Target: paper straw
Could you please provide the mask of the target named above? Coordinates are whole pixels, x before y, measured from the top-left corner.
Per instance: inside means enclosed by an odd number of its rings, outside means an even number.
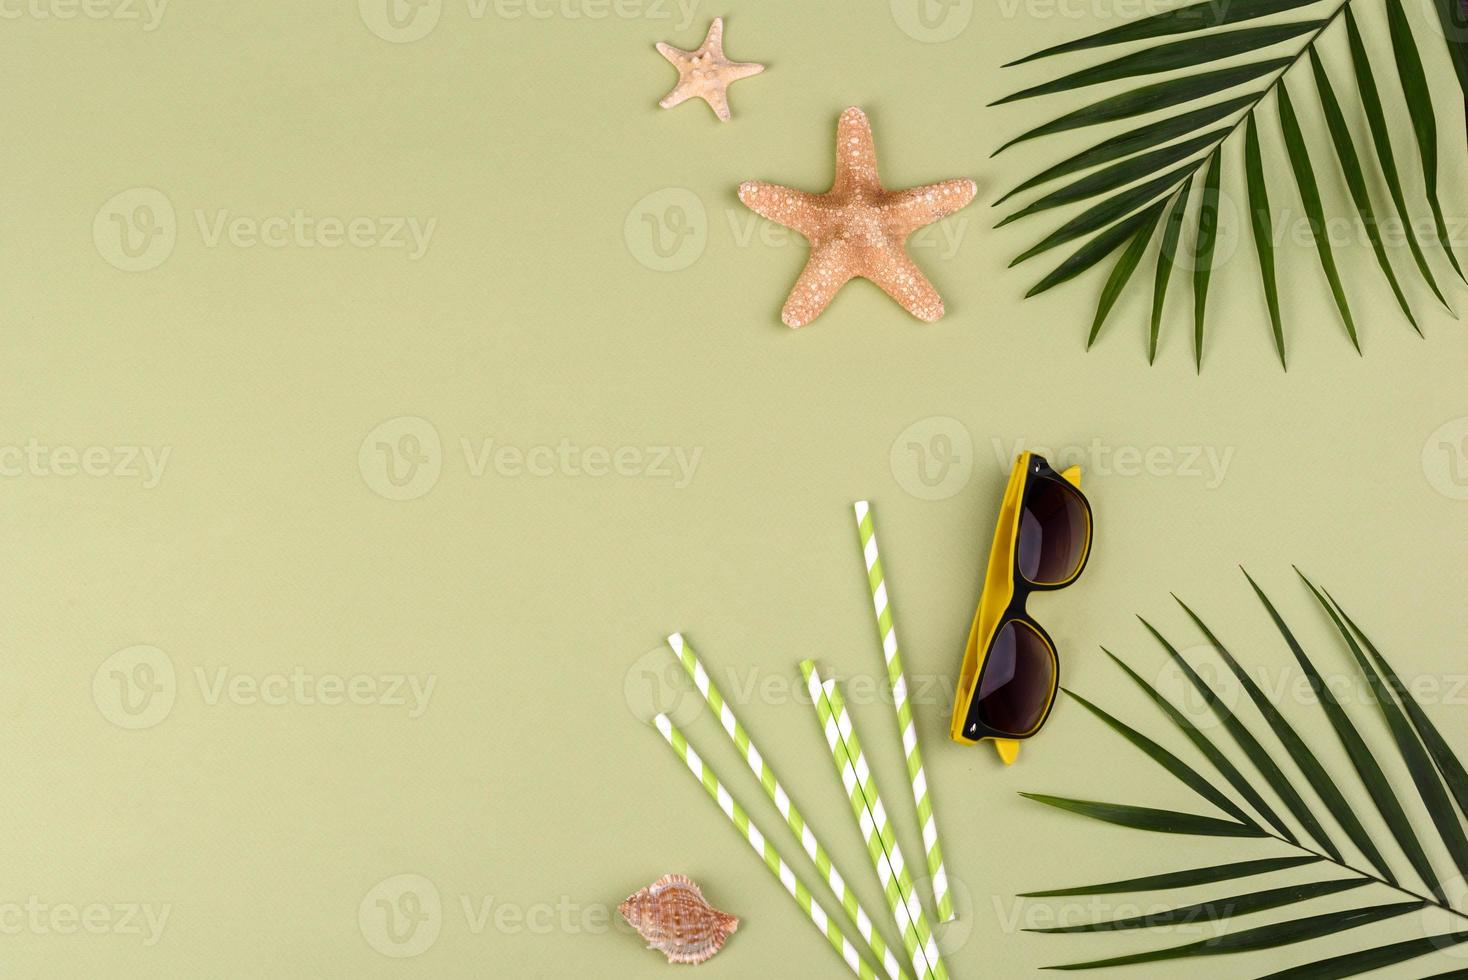
[[[844,703],[832,682],[823,682],[813,662],[808,660],[801,664],[821,726],[831,752],[837,776],[845,790],[894,919],[915,969],[922,977],[946,980],[946,973],[899,848],[891,834],[890,824],[845,713]],[[846,723],[844,732],[840,723],[844,718]]]
[[[666,741],[727,817],[782,885],[846,963],[853,973],[864,980],[876,980],[876,973],[849,942],[819,904],[814,902],[810,892],[791,870],[775,848],[726,789],[668,717],[660,712],[655,719],[655,725]]]
[[[862,793],[868,808],[872,824],[877,831],[909,913],[912,918],[925,955],[937,980],[949,980],[931,929],[911,878],[908,865],[879,795],[875,779],[865,760],[861,744],[848,713],[837,683],[829,679],[821,687],[823,699],[830,712],[852,771],[852,779]]]
[[[854,508],[879,633],[883,648],[898,726],[900,733],[934,896],[939,922],[948,922],[956,917],[946,875],[933,807],[923,766],[916,728],[884,578],[884,571],[879,555],[873,517],[868,501],[857,501]]]
[[[883,965],[890,980],[910,980],[865,911],[781,784],[775,772],[759,751],[690,645],[680,633],[668,636],[668,643],[698,690],[720,722],[724,730],[781,814],[811,860],[825,877],[834,895],[838,897],[849,919]]]

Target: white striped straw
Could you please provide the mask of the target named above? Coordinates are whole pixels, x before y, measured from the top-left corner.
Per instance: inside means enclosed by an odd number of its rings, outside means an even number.
[[[839,717],[832,704],[840,700],[832,682],[823,682],[813,661],[807,660],[801,664],[821,726],[831,753],[837,777],[847,794],[854,818],[863,837],[891,912],[914,968],[921,977],[946,980],[946,975],[920,903],[917,899],[900,850],[888,844],[883,836],[884,828],[890,835],[890,826],[873,784],[870,790],[864,783],[871,778],[864,761],[851,750],[850,741],[838,726]]]
[[[879,633],[887,666],[888,678],[905,758],[939,921],[946,922],[956,917],[947,879],[934,812],[923,765],[916,727],[887,592],[870,505],[867,501],[857,501],[854,508]]]
[[[807,855],[825,877],[832,893],[838,897],[849,919],[883,965],[890,980],[910,980],[898,961],[823,847],[781,784],[773,768],[759,751],[691,646],[680,633],[668,636],[668,643],[696,687],[720,722],[726,734],[738,750],[801,844]]]
[[[798,879],[774,847],[722,784],[668,717],[660,712],[655,719],[656,728],[733,825],[744,837],[751,847],[845,962],[853,973],[863,980],[876,980],[876,973],[829,918],[822,906],[815,902],[806,886]]]

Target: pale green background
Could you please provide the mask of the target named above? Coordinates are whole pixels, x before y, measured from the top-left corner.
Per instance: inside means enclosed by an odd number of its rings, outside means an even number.
[[[1135,283],[1094,352],[1082,349],[1101,274],[1022,303],[1051,257],[1006,274],[1006,262],[1053,222],[1043,218],[993,232],[989,200],[1081,141],[1042,142],[989,160],[996,145],[1061,105],[983,106],[1054,68],[998,69],[1010,57],[1115,21],[1113,6],[981,5],[954,41],[930,44],[904,33],[885,2],[730,3],[682,14],[513,20],[446,0],[436,29],[411,44],[376,37],[352,2],[175,0],[153,32],[134,20],[1,20],[4,318],[0,445],[169,447],[162,481],[24,471],[4,480],[0,903],[170,905],[162,938],[0,930],[0,971],[11,976],[637,977],[682,974],[605,917],[626,894],[668,870],[690,873],[745,925],[700,978],[840,976],[844,969],[647,727],[649,653],[675,628],[696,643],[755,733],[874,913],[882,907],[809,707],[790,693],[797,660],[812,655],[859,691],[881,665],[848,504],[874,500],[908,668],[927,696],[917,713],[961,916],[944,937],[954,978],[1029,976],[1042,965],[1200,937],[1040,937],[1015,931],[1088,911],[1062,902],[1015,903],[1014,892],[1282,852],[1270,842],[1223,844],[1106,829],[1019,799],[1019,789],[1208,810],[1071,702],[1007,772],[989,751],[946,741],[946,710],[1012,445],[1106,448],[1084,459],[1100,532],[1081,585],[1034,606],[1064,650],[1066,682],[1174,745],[1166,725],[1097,650],[1102,642],[1177,692],[1133,612],[1196,644],[1167,592],[1193,600],[1249,663],[1277,668],[1285,654],[1233,565],[1244,562],[1274,591],[1333,673],[1349,667],[1289,569],[1293,561],[1335,589],[1406,673],[1460,680],[1465,503],[1440,443],[1468,433],[1462,380],[1468,335],[1412,283],[1428,339],[1410,334],[1361,246],[1341,249],[1368,356],[1350,351],[1310,252],[1280,247],[1293,370],[1277,369],[1247,239],[1225,229],[1204,374],[1194,376],[1181,279],[1156,368],[1142,355],[1147,286]],[[946,321],[921,326],[866,283],[850,286],[817,325],[793,335],[777,315],[805,254],[799,242],[763,241],[733,194],[743,178],[825,187],[837,114],[854,103],[869,110],[890,186],[973,174],[982,200],[945,225],[960,247],[914,249],[949,303]],[[425,258],[398,250],[207,245],[194,214],[281,215],[300,209],[318,217],[407,216],[438,222]],[[230,674],[432,675],[436,688],[421,718],[394,707],[210,703],[197,677]],[[460,443],[671,447],[702,454],[689,484],[653,477],[471,473]],[[734,122],[720,126],[702,103],[656,109],[673,76],[653,42],[696,46],[713,14],[727,14],[730,55],[771,66],[733,90]],[[442,896],[439,937],[419,956],[391,959],[369,945],[357,909],[383,879],[424,875]],[[177,702],[156,727],[125,731],[92,680],[116,650],[156,646],[176,669]],[[378,424],[407,415],[429,420],[442,441],[438,483],[421,499],[393,502],[359,448]],[[161,190],[177,212],[173,255],[151,272],[120,272],[104,203],[135,187]],[[703,253],[681,272],[651,270],[638,201],[685,188],[705,207]],[[910,853],[918,850],[893,728],[881,702],[854,694],[857,719]],[[1414,918],[1271,955],[1187,964],[1195,976],[1249,976],[1424,929]],[[1109,453],[1196,446],[1231,455],[1224,479],[1119,472]],[[1448,215],[1468,215],[1459,111],[1436,38],[1422,36],[1442,99]],[[920,498],[909,445],[956,433],[962,460],[937,502]],[[706,714],[688,731],[767,826],[776,820]],[[1313,705],[1285,704],[1332,766],[1346,764]],[[1299,216],[1267,111],[1266,146],[1279,204]],[[1463,751],[1464,693],[1430,708]],[[1398,971],[1412,977],[1465,962],[1444,957]],[[1328,194],[1340,200],[1341,180],[1318,158]],[[1357,711],[1374,743],[1389,751],[1375,718]]]

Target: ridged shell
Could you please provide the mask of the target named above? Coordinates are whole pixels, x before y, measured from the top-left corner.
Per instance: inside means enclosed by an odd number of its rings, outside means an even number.
[[[663,952],[670,963],[702,963],[716,954],[739,925],[739,919],[712,907],[706,902],[698,885],[684,875],[668,874],[629,897],[618,909],[623,918],[647,940],[650,948]]]

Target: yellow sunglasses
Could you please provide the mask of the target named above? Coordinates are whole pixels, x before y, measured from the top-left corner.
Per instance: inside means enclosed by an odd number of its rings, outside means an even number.
[[[1025,451],[1016,458],[1003,499],[980,600],[967,643],[952,715],[950,737],[964,745],[992,739],[1003,762],[1011,765],[1018,757],[1020,742],[1038,733],[1048,717],[1059,685],[1059,658],[1053,641],[1024,608],[1031,592],[1062,589],[1077,580],[1086,565],[1094,535],[1091,504],[1080,490],[1080,469],[1077,465],[1057,474],[1043,457]]]

